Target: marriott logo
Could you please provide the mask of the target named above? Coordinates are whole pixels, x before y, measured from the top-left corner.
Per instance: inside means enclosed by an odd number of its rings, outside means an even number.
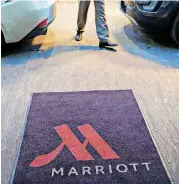
[[[86,149],[87,144],[90,143],[93,147],[104,160],[111,159],[119,159],[119,157],[112,149],[103,139],[92,127],[90,124],[86,124],[78,127],[79,130],[86,139],[83,143],[80,142],[69,127],[65,124],[60,126],[55,127],[57,134],[61,137],[62,141],[60,145],[52,151],[49,153],[42,155],[37,156],[30,164],[31,167],[40,167],[48,164],[56,158],[64,147],[65,146],[66,146],[75,158],[76,160],[80,161],[84,161],[95,160],[92,156]]]
[[[35,168],[44,166],[48,164],[54,160],[59,155],[62,150],[67,148],[72,154],[77,161],[89,161],[94,160],[93,156],[89,153],[86,147],[88,143],[96,150],[103,160],[107,160],[120,159],[119,155],[113,150],[95,130],[90,124],[87,124],[77,127],[78,129],[85,138],[84,142],[82,144],[72,131],[66,124],[65,124],[55,127],[55,129],[58,135],[63,141],[53,150],[47,154],[39,155],[30,163],[30,167],[34,167]],[[120,163],[114,166],[110,164],[104,166],[102,165],[84,166],[80,168],[79,167],[72,167],[67,169],[63,167],[58,168],[52,168],[51,177],[53,177],[56,175],[65,176],[77,175],[75,176],[82,175],[101,174],[103,175],[107,173],[111,174],[115,172],[121,173],[125,173],[130,170],[136,172],[139,170],[143,170],[150,171],[150,166],[151,162],[143,162],[141,163],[130,163],[128,164]]]

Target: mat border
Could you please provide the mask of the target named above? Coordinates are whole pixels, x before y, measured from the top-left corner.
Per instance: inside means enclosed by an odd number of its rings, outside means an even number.
[[[29,103],[28,103],[25,116],[24,115],[24,119],[23,128],[20,136],[20,140],[17,151],[14,162],[12,171],[10,180],[9,184],[13,184],[15,173],[17,165],[17,164],[19,157],[22,144],[24,136],[26,124],[27,124],[27,120],[29,113],[30,109],[33,96],[33,93],[30,97]]]
[[[156,148],[162,163],[166,172],[166,173],[168,176],[171,183],[171,184],[175,184],[174,180],[167,167],[165,163],[163,155],[161,154],[159,149],[157,145],[157,140],[156,142],[155,138],[154,134],[153,134],[151,129],[149,125],[149,121],[147,117],[141,107],[142,106],[140,101],[138,97],[134,91],[132,91],[133,94],[136,100],[138,106],[141,112],[146,124],[148,130],[154,144]]]
[[[171,183],[171,184],[175,184],[174,180],[172,176],[168,170],[166,165],[164,159],[163,155],[161,154],[156,142],[154,135],[149,125],[149,121],[147,117],[141,107],[142,107],[141,103],[136,93],[131,89],[122,89],[120,90],[100,90],[82,91],[76,91],[58,92],[46,92],[32,93],[31,97],[30,98],[29,102],[27,106],[26,114],[24,119],[23,128],[20,137],[20,143],[19,143],[16,155],[14,162],[11,176],[9,184],[13,184],[15,173],[17,165],[18,159],[19,159],[20,151],[21,149],[24,136],[26,124],[27,124],[27,120],[29,113],[31,105],[32,100],[34,95],[36,94],[40,94],[44,93],[48,94],[57,93],[61,93],[65,94],[84,92],[84,93],[89,92],[94,92],[117,91],[131,91],[134,96],[134,97],[136,101],[140,111],[143,117],[148,130],[154,144],[156,148],[162,163],[166,172],[167,176],[168,176]]]

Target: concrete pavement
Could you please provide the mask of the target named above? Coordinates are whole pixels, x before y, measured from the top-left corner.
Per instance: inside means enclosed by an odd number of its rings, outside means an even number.
[[[179,184],[179,90],[179,50],[171,42],[155,41],[133,27],[125,17],[120,13],[116,2],[107,2],[106,8],[107,12],[107,20],[110,30],[111,40],[119,43],[119,46],[114,50],[102,50],[98,48],[98,41],[95,30],[94,17],[94,7],[92,2],[91,4],[84,39],[80,42],[74,41],[74,36],[76,32],[77,2],[65,2],[59,1],[57,9],[57,17],[50,27],[47,35],[38,37],[32,40],[10,46],[3,54],[2,63],[2,184],[8,184],[10,179],[14,161],[16,155],[25,118],[32,93],[37,92],[53,92],[74,91],[128,89],[133,90],[147,122],[149,128],[163,159],[165,165],[175,184]]]

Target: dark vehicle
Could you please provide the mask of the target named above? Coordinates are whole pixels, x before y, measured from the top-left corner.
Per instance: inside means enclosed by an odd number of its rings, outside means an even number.
[[[155,0],[151,1],[146,0],[142,1],[143,0],[137,1],[121,0],[120,3],[120,7],[121,11],[125,14],[132,23],[139,28],[146,31],[146,32],[153,33],[161,35],[162,34],[167,35],[165,34],[171,35],[172,39],[179,45],[179,0],[171,1],[167,0],[163,1],[159,1]]]

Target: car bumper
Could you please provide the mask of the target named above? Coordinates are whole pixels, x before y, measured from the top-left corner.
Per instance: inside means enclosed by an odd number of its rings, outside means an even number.
[[[49,8],[47,20],[47,24],[43,26],[38,27],[40,26],[38,26],[33,29],[28,35],[23,38],[24,39],[22,40],[27,39],[33,38],[40,35],[45,35],[47,32],[48,26],[52,23],[56,16],[56,7],[57,5],[55,1],[54,5],[53,3]]]
[[[46,35],[47,31],[47,27],[39,27],[41,28],[36,27],[36,28],[32,30],[29,34],[22,39],[23,40],[29,39],[42,35]]]
[[[3,4],[1,8],[1,20],[2,30],[5,40],[6,43],[14,43],[26,38],[29,38],[44,34],[48,26],[54,19],[56,15],[56,0],[35,0],[37,1],[31,0],[26,1],[22,0],[18,0],[14,1],[10,1],[6,3]],[[39,24],[46,19],[47,19],[46,25],[39,28]]]
[[[163,32],[167,31],[167,30],[170,25],[172,20],[175,15],[177,10],[178,10],[179,3],[176,1],[163,1],[163,3],[158,9],[158,10],[152,12],[152,11],[142,9],[142,7],[135,2],[133,1],[120,1],[119,5],[120,7],[120,9],[129,20],[137,27],[141,29],[146,31],[155,33],[160,32],[160,33]]]

